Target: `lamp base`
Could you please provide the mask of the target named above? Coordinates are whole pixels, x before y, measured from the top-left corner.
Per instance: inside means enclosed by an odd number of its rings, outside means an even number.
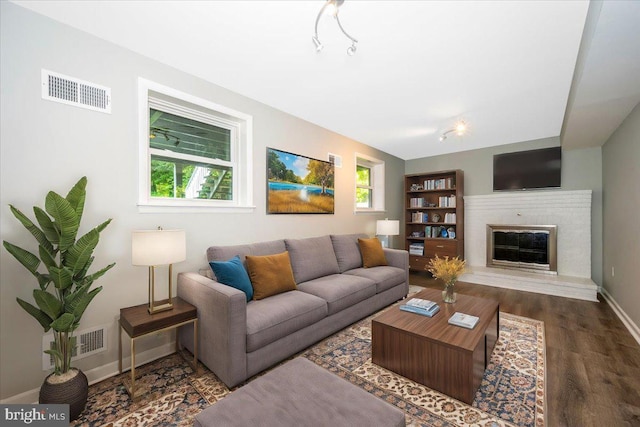
[[[152,314],[165,311],[171,310],[173,309],[173,305],[170,299],[168,302],[160,301],[158,301],[162,304],[158,304],[155,302],[150,302],[148,308],[149,315],[150,314]]]

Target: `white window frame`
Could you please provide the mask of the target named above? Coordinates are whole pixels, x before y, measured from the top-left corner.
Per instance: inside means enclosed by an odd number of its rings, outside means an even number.
[[[252,116],[139,77],[138,81],[139,165],[138,192],[138,208],[140,212],[150,213],[157,212],[228,212],[249,213],[255,210],[253,203],[253,161]],[[233,200],[187,199],[151,197],[150,190],[150,178],[151,154],[167,154],[160,150],[151,148],[149,142],[149,112],[150,108],[188,117],[231,130],[231,161],[211,159],[210,164],[233,168]],[[186,160],[196,160],[192,156],[173,152],[170,157]]]
[[[356,153],[355,156],[354,179],[357,175],[357,166],[363,166],[369,168],[371,173],[371,207],[363,208],[357,206],[356,196],[358,185],[355,181],[353,198],[354,204],[354,211],[356,214],[367,213],[374,213],[385,212],[385,162],[367,155]]]

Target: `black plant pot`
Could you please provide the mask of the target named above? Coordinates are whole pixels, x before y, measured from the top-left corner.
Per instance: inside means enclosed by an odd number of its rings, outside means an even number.
[[[60,383],[50,383],[49,380],[56,374],[49,374],[43,383],[40,390],[39,399],[40,404],[70,404],[70,421],[77,419],[84,409],[87,401],[88,393],[88,380],[84,373],[78,369],[73,368],[70,370],[78,373],[67,381]]]

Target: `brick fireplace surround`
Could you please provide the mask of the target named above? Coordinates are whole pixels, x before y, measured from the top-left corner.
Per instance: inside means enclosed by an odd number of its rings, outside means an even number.
[[[465,257],[467,261],[467,272],[459,280],[467,282],[593,301],[597,301],[598,286],[591,280],[591,190],[563,191],[548,190],[544,191],[509,192],[478,196],[465,196]],[[517,225],[557,225],[557,275],[513,270],[486,266],[486,224]]]

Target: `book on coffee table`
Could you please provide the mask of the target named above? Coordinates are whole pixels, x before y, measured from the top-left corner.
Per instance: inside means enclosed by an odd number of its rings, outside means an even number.
[[[433,309],[433,307],[437,305],[436,302],[420,298],[412,298],[405,303],[405,305],[413,306],[421,308],[427,310]]]
[[[437,313],[440,309],[439,305],[436,304],[428,309],[413,305],[405,304],[399,306],[400,310],[414,313],[426,316],[431,317]]]
[[[456,312],[449,318],[448,322],[449,324],[466,328],[473,329],[479,321],[479,317],[466,314],[460,312]]]

